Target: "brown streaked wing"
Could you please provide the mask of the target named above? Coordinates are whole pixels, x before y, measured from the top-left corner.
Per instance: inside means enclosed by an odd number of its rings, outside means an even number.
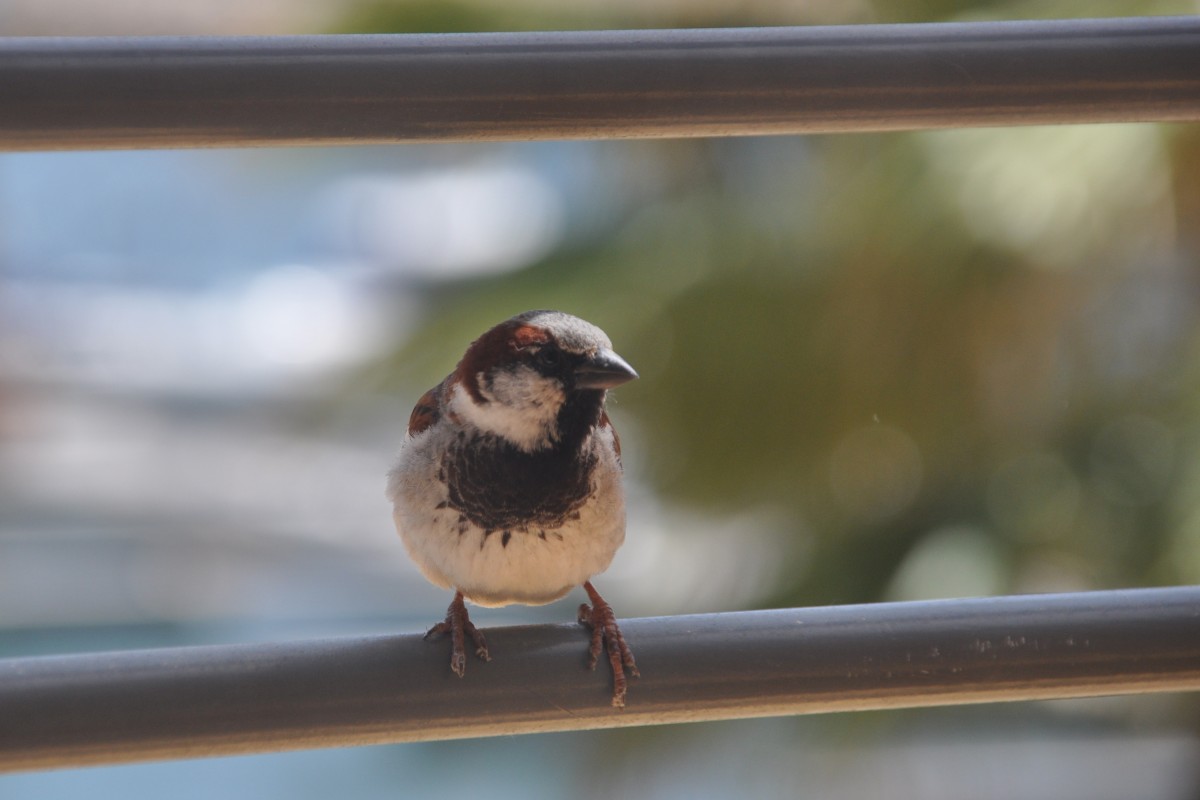
[[[414,436],[426,430],[440,419],[441,415],[440,407],[442,395],[446,382],[444,381],[428,391],[418,400],[410,416],[407,432],[409,436]]]

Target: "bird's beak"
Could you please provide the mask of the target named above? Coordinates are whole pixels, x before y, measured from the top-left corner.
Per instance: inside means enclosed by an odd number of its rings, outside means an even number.
[[[601,349],[575,368],[575,387],[581,389],[610,389],[637,378],[639,374],[623,359],[610,349]]]

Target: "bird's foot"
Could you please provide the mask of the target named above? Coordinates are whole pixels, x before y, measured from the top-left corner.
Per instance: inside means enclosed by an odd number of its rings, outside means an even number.
[[[603,600],[590,582],[585,582],[583,586],[592,604],[581,604],[578,614],[578,621],[591,630],[588,667],[595,670],[602,649],[606,650],[613,674],[613,684],[612,707],[624,709],[627,686],[625,668],[635,677],[640,677],[632,652],[626,643],[617,624],[614,612],[607,602]]]
[[[486,662],[491,660],[484,636],[471,622],[461,592],[457,592],[448,608],[445,620],[438,623],[428,630],[424,638],[427,639],[449,633],[451,637],[452,647],[450,663],[452,671],[461,678],[465,673],[466,658],[465,653],[465,636],[469,636],[474,646],[477,657]]]

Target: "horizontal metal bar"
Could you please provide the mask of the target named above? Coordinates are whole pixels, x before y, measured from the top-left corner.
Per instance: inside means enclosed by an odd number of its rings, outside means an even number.
[[[609,706],[609,676],[584,669],[586,634],[573,625],[489,629],[490,663],[471,660],[463,680],[449,673],[447,643],[410,635],[241,646],[223,646],[0,660],[0,771],[282,750],[839,711],[1200,689],[1200,587],[798,609],[628,620],[621,624],[641,669],[622,712]]]
[[[958,23],[877,26],[588,32],[215,38],[0,38],[0,150],[350,144],[417,141],[696,136],[801,133],[992,125],[1200,119],[1200,17]]]

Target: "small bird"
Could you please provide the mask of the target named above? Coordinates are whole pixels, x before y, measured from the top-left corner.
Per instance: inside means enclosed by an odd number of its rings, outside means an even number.
[[[606,392],[639,376],[614,350],[606,333],[584,320],[558,311],[542,310],[521,313],[485,332],[469,346],[453,372],[421,398],[413,409],[397,462],[389,474],[387,493],[393,504],[393,521],[409,554],[429,582],[456,592],[444,619],[429,630],[425,638],[449,634],[452,642],[450,669],[460,677],[466,672],[465,637],[469,637],[480,660],[491,660],[485,637],[470,621],[464,599],[485,607],[550,604],[581,584],[591,601],[579,607],[578,621],[591,630],[588,667],[594,669],[603,648],[613,671],[612,706],[624,708],[627,685],[625,670],[638,677],[635,660],[620,631],[613,611],[589,580],[606,569],[625,537],[625,512],[619,439],[605,410]]]

